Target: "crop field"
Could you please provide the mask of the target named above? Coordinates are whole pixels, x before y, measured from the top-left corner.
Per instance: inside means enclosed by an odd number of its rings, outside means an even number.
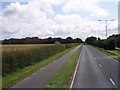
[[[34,64],[50,57],[51,56],[63,51],[71,47],[75,46],[75,44],[68,44],[70,45],[62,44],[58,45],[52,44],[25,44],[23,45],[3,45],[2,48],[2,72],[3,76],[4,76],[12,72],[15,72],[22,68],[23,68],[30,65]]]
[[[5,51],[11,51],[22,50],[34,48],[39,47],[46,46],[50,46],[55,44],[13,44],[11,45],[3,45],[1,46],[2,48],[3,53]]]

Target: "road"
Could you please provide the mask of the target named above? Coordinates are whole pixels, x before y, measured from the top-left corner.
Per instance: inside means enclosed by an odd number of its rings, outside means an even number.
[[[48,82],[56,73],[62,66],[65,62],[67,62],[72,54],[77,50],[79,50],[77,49],[81,46],[79,46],[75,48],[69,52],[53,62],[49,64],[43,68],[32,74],[26,78],[17,83],[10,88],[44,88],[47,84]]]
[[[91,46],[87,45],[84,45],[82,50],[81,53],[80,61],[77,71],[76,76],[74,80],[73,86],[71,87],[76,88],[118,88],[118,62],[115,60],[102,53]]]

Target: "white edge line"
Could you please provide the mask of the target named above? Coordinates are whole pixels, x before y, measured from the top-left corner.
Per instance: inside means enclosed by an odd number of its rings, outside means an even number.
[[[100,65],[99,63],[100,67],[102,67],[101,63]]]
[[[112,59],[116,62],[119,63],[117,60],[114,60],[115,59],[107,55],[108,58]]]
[[[70,90],[71,90],[71,89],[73,86],[73,85],[75,78],[77,71],[79,64],[80,60],[79,60],[81,56],[81,53],[77,63],[74,74],[72,80],[71,85],[70,83]]]
[[[111,81],[113,85],[115,85],[114,81],[110,78],[110,82]]]

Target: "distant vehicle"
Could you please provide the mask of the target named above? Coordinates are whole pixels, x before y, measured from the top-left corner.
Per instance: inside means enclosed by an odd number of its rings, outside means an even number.
[[[85,45],[88,44],[84,42],[83,44]]]

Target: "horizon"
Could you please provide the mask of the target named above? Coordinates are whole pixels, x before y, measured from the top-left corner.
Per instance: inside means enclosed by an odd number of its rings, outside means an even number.
[[[87,38],[90,38],[88,37],[85,38],[85,40],[82,40],[82,39],[78,37],[74,38],[69,36],[65,38],[59,37],[48,37],[44,38],[34,37],[28,37],[16,38],[12,38],[0,40],[1,41],[13,39],[22,39],[31,38],[29,39],[33,38],[44,39],[42,40],[50,38],[55,39],[59,38],[64,39],[68,38],[69,37],[73,39],[73,40],[79,38],[77,39],[81,39],[84,43]],[[102,40],[106,40],[110,37],[116,35],[120,35],[120,34],[112,34],[114,35],[109,35],[111,36],[107,37],[107,39],[104,39],[100,38],[101,37],[90,36],[90,37],[94,37],[97,38],[98,41],[98,38],[99,38]]]

